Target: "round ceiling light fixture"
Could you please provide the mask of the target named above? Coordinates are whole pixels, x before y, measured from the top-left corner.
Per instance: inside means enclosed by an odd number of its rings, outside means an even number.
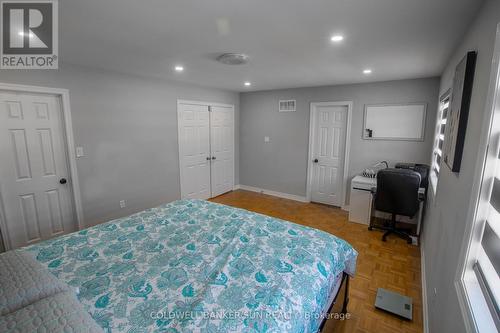
[[[224,64],[231,65],[242,65],[247,63],[249,59],[249,56],[244,54],[238,53],[224,53],[217,57],[216,60]]]

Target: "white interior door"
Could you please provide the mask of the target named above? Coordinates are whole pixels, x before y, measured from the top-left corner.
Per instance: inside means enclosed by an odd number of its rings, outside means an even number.
[[[210,125],[209,109],[208,105],[178,104],[178,111],[179,150],[180,162],[181,192],[182,198],[186,198],[207,199],[211,197],[210,178]]]
[[[67,160],[62,111],[59,98],[55,96],[0,92],[0,192],[8,237],[12,249],[23,246],[58,235],[76,230],[77,224],[71,190]]]
[[[348,106],[326,105],[318,105],[311,111],[315,112],[314,137],[313,136],[312,156],[313,160],[312,169],[311,200],[315,202],[323,203],[336,206],[342,206],[342,185],[344,170],[345,146],[348,110]]]
[[[211,187],[212,197],[214,197],[233,190],[233,168],[234,147],[233,132],[233,108],[224,106],[211,106],[210,121],[211,162]]]

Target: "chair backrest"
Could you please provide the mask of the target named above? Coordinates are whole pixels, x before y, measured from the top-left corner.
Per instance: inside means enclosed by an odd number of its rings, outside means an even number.
[[[419,200],[418,191],[420,186],[421,178],[420,173],[406,169],[393,169],[390,168],[381,170],[377,174],[377,189],[375,199],[375,209],[385,212],[412,217],[419,211]]]
[[[428,181],[429,177],[430,169],[429,165],[423,164],[399,162],[401,163],[396,163],[395,168],[400,169],[409,169],[415,171],[419,173],[421,177],[421,182],[420,186],[421,188],[425,188],[427,191],[428,185]]]
[[[427,191],[429,180],[430,167],[428,165],[422,164],[416,164],[414,170],[414,171],[419,173],[421,177],[421,182],[420,187],[422,187],[426,189]]]

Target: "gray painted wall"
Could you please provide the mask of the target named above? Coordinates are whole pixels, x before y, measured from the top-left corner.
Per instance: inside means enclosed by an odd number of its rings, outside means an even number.
[[[5,247],[3,241],[2,235],[1,233],[1,229],[0,231],[0,253],[5,251]]]
[[[76,145],[84,146],[86,156],[77,160],[77,164],[86,225],[91,225],[180,198],[177,128],[177,99],[186,99],[235,104],[235,183],[239,181],[239,154],[238,147],[239,95],[236,93],[190,85],[66,65],[55,71],[48,70],[36,71],[4,70],[0,72],[0,82],[56,87],[69,89],[75,141]],[[121,210],[118,202],[122,199],[126,200],[128,206]]]
[[[243,93],[240,96],[241,119],[240,124],[240,184],[301,196],[306,196],[306,188],[310,109],[310,102],[343,101],[353,101],[353,112],[351,134],[351,145],[348,175],[350,179],[368,166],[385,159],[391,163],[402,161],[428,163],[432,146],[438,97],[439,79],[435,78],[421,79],[362,84],[316,87]],[[362,135],[364,108],[365,104],[409,103],[412,102],[428,102],[425,135],[424,142],[363,140]],[[279,99],[297,99],[297,112],[278,113],[278,103]],[[270,136],[270,143],[264,143],[264,136]]]
[[[440,90],[443,94],[452,84],[455,67],[468,50],[477,50],[478,54],[475,77],[463,155],[460,173],[452,173],[448,167],[443,165],[440,173],[436,196],[428,202],[428,208],[423,233],[423,241],[426,288],[428,300],[429,326],[429,332],[455,333],[466,332],[454,284],[455,280],[455,275],[459,266],[459,256],[466,225],[472,222],[466,220],[469,205],[478,149],[490,76],[496,26],[500,21],[500,0],[490,0],[485,2],[478,16],[451,57],[448,65],[442,76]],[[434,287],[438,292],[434,297]]]

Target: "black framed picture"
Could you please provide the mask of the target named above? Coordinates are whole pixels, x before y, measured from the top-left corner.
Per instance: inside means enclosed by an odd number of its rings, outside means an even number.
[[[451,94],[451,100],[448,112],[444,141],[443,152],[443,159],[446,165],[454,172],[459,172],[462,158],[469,112],[470,103],[472,91],[477,53],[474,51],[469,51],[456,67]]]

